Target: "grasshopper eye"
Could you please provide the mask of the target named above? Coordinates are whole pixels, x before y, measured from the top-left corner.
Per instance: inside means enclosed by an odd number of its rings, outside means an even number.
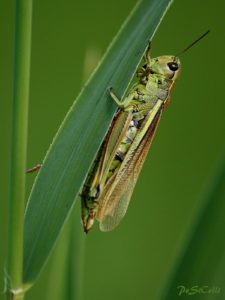
[[[170,62],[167,64],[169,68],[171,71],[175,71],[178,70],[179,67],[177,63],[175,62]]]

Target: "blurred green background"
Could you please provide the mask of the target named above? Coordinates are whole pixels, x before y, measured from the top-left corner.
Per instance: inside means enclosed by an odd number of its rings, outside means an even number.
[[[99,231],[97,226],[85,239],[83,281],[83,300],[155,299],[162,289],[171,269],[178,256],[179,250],[201,202],[201,196],[207,193],[208,185],[225,151],[225,110],[223,72],[225,47],[224,32],[224,16],[225,2],[221,0],[214,2],[207,0],[203,2],[176,0],[173,4],[164,19],[153,40],[152,56],[177,53],[205,31],[211,29],[210,35],[181,57],[182,63],[182,73],[174,91],[171,103],[163,116],[149,155],[135,190],[127,215],[118,228],[107,234]],[[89,50],[101,56],[136,2],[135,0],[113,1],[94,0],[60,1],[40,0],[34,1],[33,21],[30,103],[28,158],[28,167],[41,162],[57,129],[82,86],[84,75],[84,62]],[[15,12],[15,1],[2,0],[0,4],[0,99],[1,103],[0,118],[1,153],[0,184],[0,290],[4,289],[3,277],[6,251],[7,204],[10,154],[11,110],[13,57],[13,43]],[[37,283],[28,294],[26,299],[47,299],[46,292],[49,283],[53,285],[50,275],[52,260],[50,260]],[[34,177],[28,176],[28,193]],[[80,210],[77,203],[75,209]]]

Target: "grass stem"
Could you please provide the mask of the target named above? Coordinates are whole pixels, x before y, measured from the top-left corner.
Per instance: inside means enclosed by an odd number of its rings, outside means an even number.
[[[31,41],[32,9],[32,0],[16,0],[15,43],[14,72],[13,101],[12,129],[11,158],[10,188],[9,207],[8,243],[7,274],[8,272],[7,286],[7,293],[9,298],[14,300],[23,299],[23,231],[24,217],[25,195],[25,180],[26,158],[27,138],[29,87],[30,65]]]

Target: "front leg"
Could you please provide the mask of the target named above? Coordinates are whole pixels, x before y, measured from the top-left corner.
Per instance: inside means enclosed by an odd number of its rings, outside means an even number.
[[[150,55],[149,55],[151,48],[151,41],[149,41],[149,42],[143,57],[144,59],[144,63],[145,61],[144,65],[143,65],[138,69],[136,73],[138,78],[140,78],[140,80],[142,84],[146,84],[146,76],[149,74],[150,70]]]
[[[133,95],[131,94],[128,95],[124,100],[120,100],[114,93],[112,89],[112,88],[111,86],[108,90],[111,97],[115,102],[118,106],[120,108],[123,110],[128,106],[129,106],[129,105],[133,99]]]

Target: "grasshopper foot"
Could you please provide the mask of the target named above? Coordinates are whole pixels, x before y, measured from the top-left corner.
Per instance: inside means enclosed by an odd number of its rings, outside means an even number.
[[[32,168],[26,170],[26,173],[33,173],[39,170],[42,166],[42,164],[38,164]]]

